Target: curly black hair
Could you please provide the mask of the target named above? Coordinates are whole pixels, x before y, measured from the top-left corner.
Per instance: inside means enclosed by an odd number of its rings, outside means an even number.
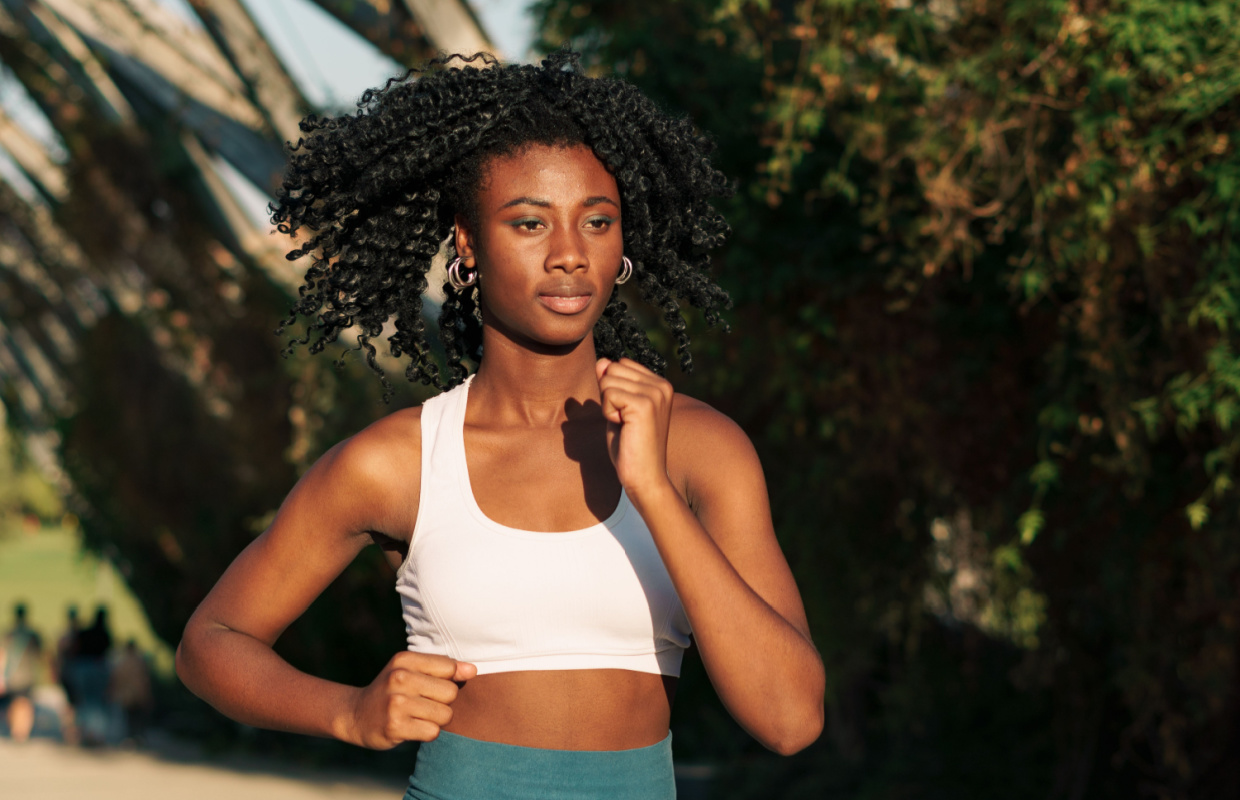
[[[271,209],[272,220],[284,234],[311,233],[287,258],[311,257],[312,264],[281,332],[300,315],[311,319],[303,338],[292,340],[286,353],[305,343],[316,354],[354,324],[360,329],[358,345],[391,394],[372,343],[392,317],[395,330],[388,338],[393,357],[409,356],[406,377],[445,389],[468,375],[463,359],[481,360],[482,334],[476,285],[460,292],[447,283],[438,329],[449,372],[446,382],[428,344],[422,310],[432,259],[443,246],[454,247],[451,235],[456,213],[476,221],[475,196],[488,161],[531,145],[588,146],[617,180],[624,215],[623,238],[643,299],[660,309],[675,339],[682,369],[692,370],[689,341],[680,301],[701,309],[710,325],[721,323],[719,312],[731,304],[726,293],[708,277],[709,251],[723,242],[729,227],[709,201],[730,194],[728,181],[708,160],[714,145],[685,119],[669,117],[629,83],[583,75],[577,54],[563,49],[538,65],[502,65],[490,55],[448,56],[364,93],[353,116],[309,117],[301,123],[302,139],[291,148],[282,187]],[[615,291],[593,331],[598,354],[615,360],[625,354],[661,373],[666,363]]]

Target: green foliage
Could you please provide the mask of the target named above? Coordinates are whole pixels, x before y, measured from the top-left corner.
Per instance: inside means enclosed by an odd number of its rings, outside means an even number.
[[[0,537],[10,534],[18,528],[31,523],[37,526],[43,523],[58,520],[65,513],[59,492],[47,479],[43,473],[31,463],[25,448],[21,446],[20,440],[9,428],[0,406]]]
[[[1240,741],[1217,734],[1236,721],[1240,558],[1236,497],[1240,255],[1231,240],[1240,227],[1240,11],[1231,1],[879,2],[607,2],[544,0],[540,5],[547,47],[570,39],[603,71],[616,70],[717,137],[720,166],[737,180],[738,193],[726,210],[735,232],[717,267],[737,303],[731,337],[716,339],[683,389],[706,398],[745,426],[764,457],[781,540],[797,573],[833,685],[827,753],[850,754],[871,768],[915,742],[906,708],[887,704],[850,716],[852,687],[892,679],[893,657],[935,687],[952,682],[916,649],[928,629],[964,623],[1027,649],[1042,670],[1035,681],[997,681],[986,688],[996,706],[1018,706],[1046,685],[1057,710],[1039,731],[1057,742],[1054,758],[1013,763],[1014,777],[1054,796],[1213,795],[1239,759]],[[986,576],[987,601],[970,612],[926,606],[926,587],[958,585],[964,573]],[[932,522],[966,518],[982,541],[944,572]],[[873,796],[937,796],[932,783]],[[971,796],[992,796],[991,786],[977,783]]]

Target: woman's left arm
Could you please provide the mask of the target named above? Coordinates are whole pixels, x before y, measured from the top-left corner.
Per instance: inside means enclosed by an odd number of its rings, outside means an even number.
[[[785,755],[799,751],[817,739],[823,727],[825,675],[821,659],[812,643],[800,595],[775,537],[761,465],[750,441],[734,422],[704,404],[675,396],[668,382],[628,358],[614,362],[600,359],[598,371],[612,459],[626,493],[648,526],[688,616],[703,662],[723,703],[738,722],[766,747]],[[675,430],[670,431],[673,404],[676,408]]]

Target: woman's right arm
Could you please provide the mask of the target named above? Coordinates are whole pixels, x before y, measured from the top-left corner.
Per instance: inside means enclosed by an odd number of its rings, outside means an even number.
[[[239,555],[190,618],[177,651],[176,672],[188,688],[227,716],[249,725],[333,738],[381,750],[407,740],[432,740],[449,720],[458,682],[473,677],[475,668],[444,656],[398,652],[368,687],[353,687],[320,679],[295,669],[272,650],[273,642],[348,565],[376,532],[408,542],[416,519],[420,478],[420,408],[394,413],[327,452],[303,477],[283,503],[271,526]]]

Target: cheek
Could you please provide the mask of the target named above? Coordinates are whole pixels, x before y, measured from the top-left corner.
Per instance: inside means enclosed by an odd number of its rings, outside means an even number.
[[[485,260],[481,262],[478,282],[479,304],[487,310],[502,317],[509,316],[508,309],[521,304],[519,299],[529,294],[530,283],[520,270],[518,265],[510,263],[506,259],[499,262]]]
[[[479,287],[484,291],[483,287],[489,288],[496,294],[510,294],[519,290],[528,280],[518,259],[514,259],[512,251],[508,251],[498,258],[485,258],[479,260]]]
[[[607,255],[607,267],[618,267],[621,258],[624,254],[624,241],[623,234],[618,224],[611,234],[603,238],[601,244],[601,248]]]

